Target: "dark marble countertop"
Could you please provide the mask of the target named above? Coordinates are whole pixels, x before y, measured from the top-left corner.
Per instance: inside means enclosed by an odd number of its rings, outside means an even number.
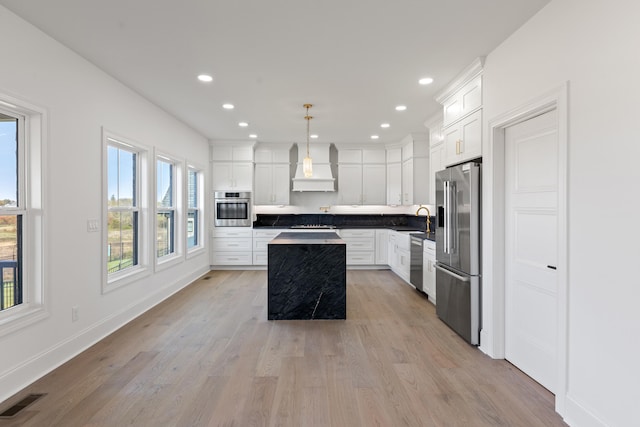
[[[411,236],[414,236],[422,239],[425,240],[435,241],[436,237],[435,236],[435,232],[431,231],[433,232],[428,233],[424,232],[420,232],[410,233]]]
[[[319,232],[315,233],[295,232],[282,232],[268,243],[271,244],[285,245],[298,244],[316,244],[320,245],[329,244],[346,244],[346,242],[339,237],[335,232]]]

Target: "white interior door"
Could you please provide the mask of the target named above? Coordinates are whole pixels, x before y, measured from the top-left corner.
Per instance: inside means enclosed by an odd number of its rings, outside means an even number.
[[[505,250],[505,295],[506,299],[505,322],[505,358],[554,393],[557,376],[558,284],[556,271],[558,231],[558,138],[557,111],[553,110],[505,129],[505,203],[506,209]]]

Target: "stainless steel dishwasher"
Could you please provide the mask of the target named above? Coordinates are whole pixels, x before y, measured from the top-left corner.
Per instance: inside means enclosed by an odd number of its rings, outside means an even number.
[[[423,238],[418,235],[411,234],[410,237],[410,282],[418,291],[424,292],[423,287]],[[418,234],[425,234],[423,233],[415,233]]]

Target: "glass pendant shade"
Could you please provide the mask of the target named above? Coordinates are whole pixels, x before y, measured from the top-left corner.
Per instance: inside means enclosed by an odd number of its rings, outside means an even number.
[[[313,173],[312,168],[312,159],[308,156],[304,158],[303,163],[303,172],[305,177],[307,178],[312,177]]]

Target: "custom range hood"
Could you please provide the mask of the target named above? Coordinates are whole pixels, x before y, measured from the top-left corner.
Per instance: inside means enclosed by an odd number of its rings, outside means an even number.
[[[298,144],[298,161],[295,176],[292,180],[293,182],[293,191],[306,192],[331,192],[335,191],[335,179],[332,174],[330,156],[331,144],[327,143],[313,143],[309,148],[309,156],[312,160],[312,175],[309,177],[305,177],[304,170],[304,160],[307,155],[307,148],[302,144]]]

